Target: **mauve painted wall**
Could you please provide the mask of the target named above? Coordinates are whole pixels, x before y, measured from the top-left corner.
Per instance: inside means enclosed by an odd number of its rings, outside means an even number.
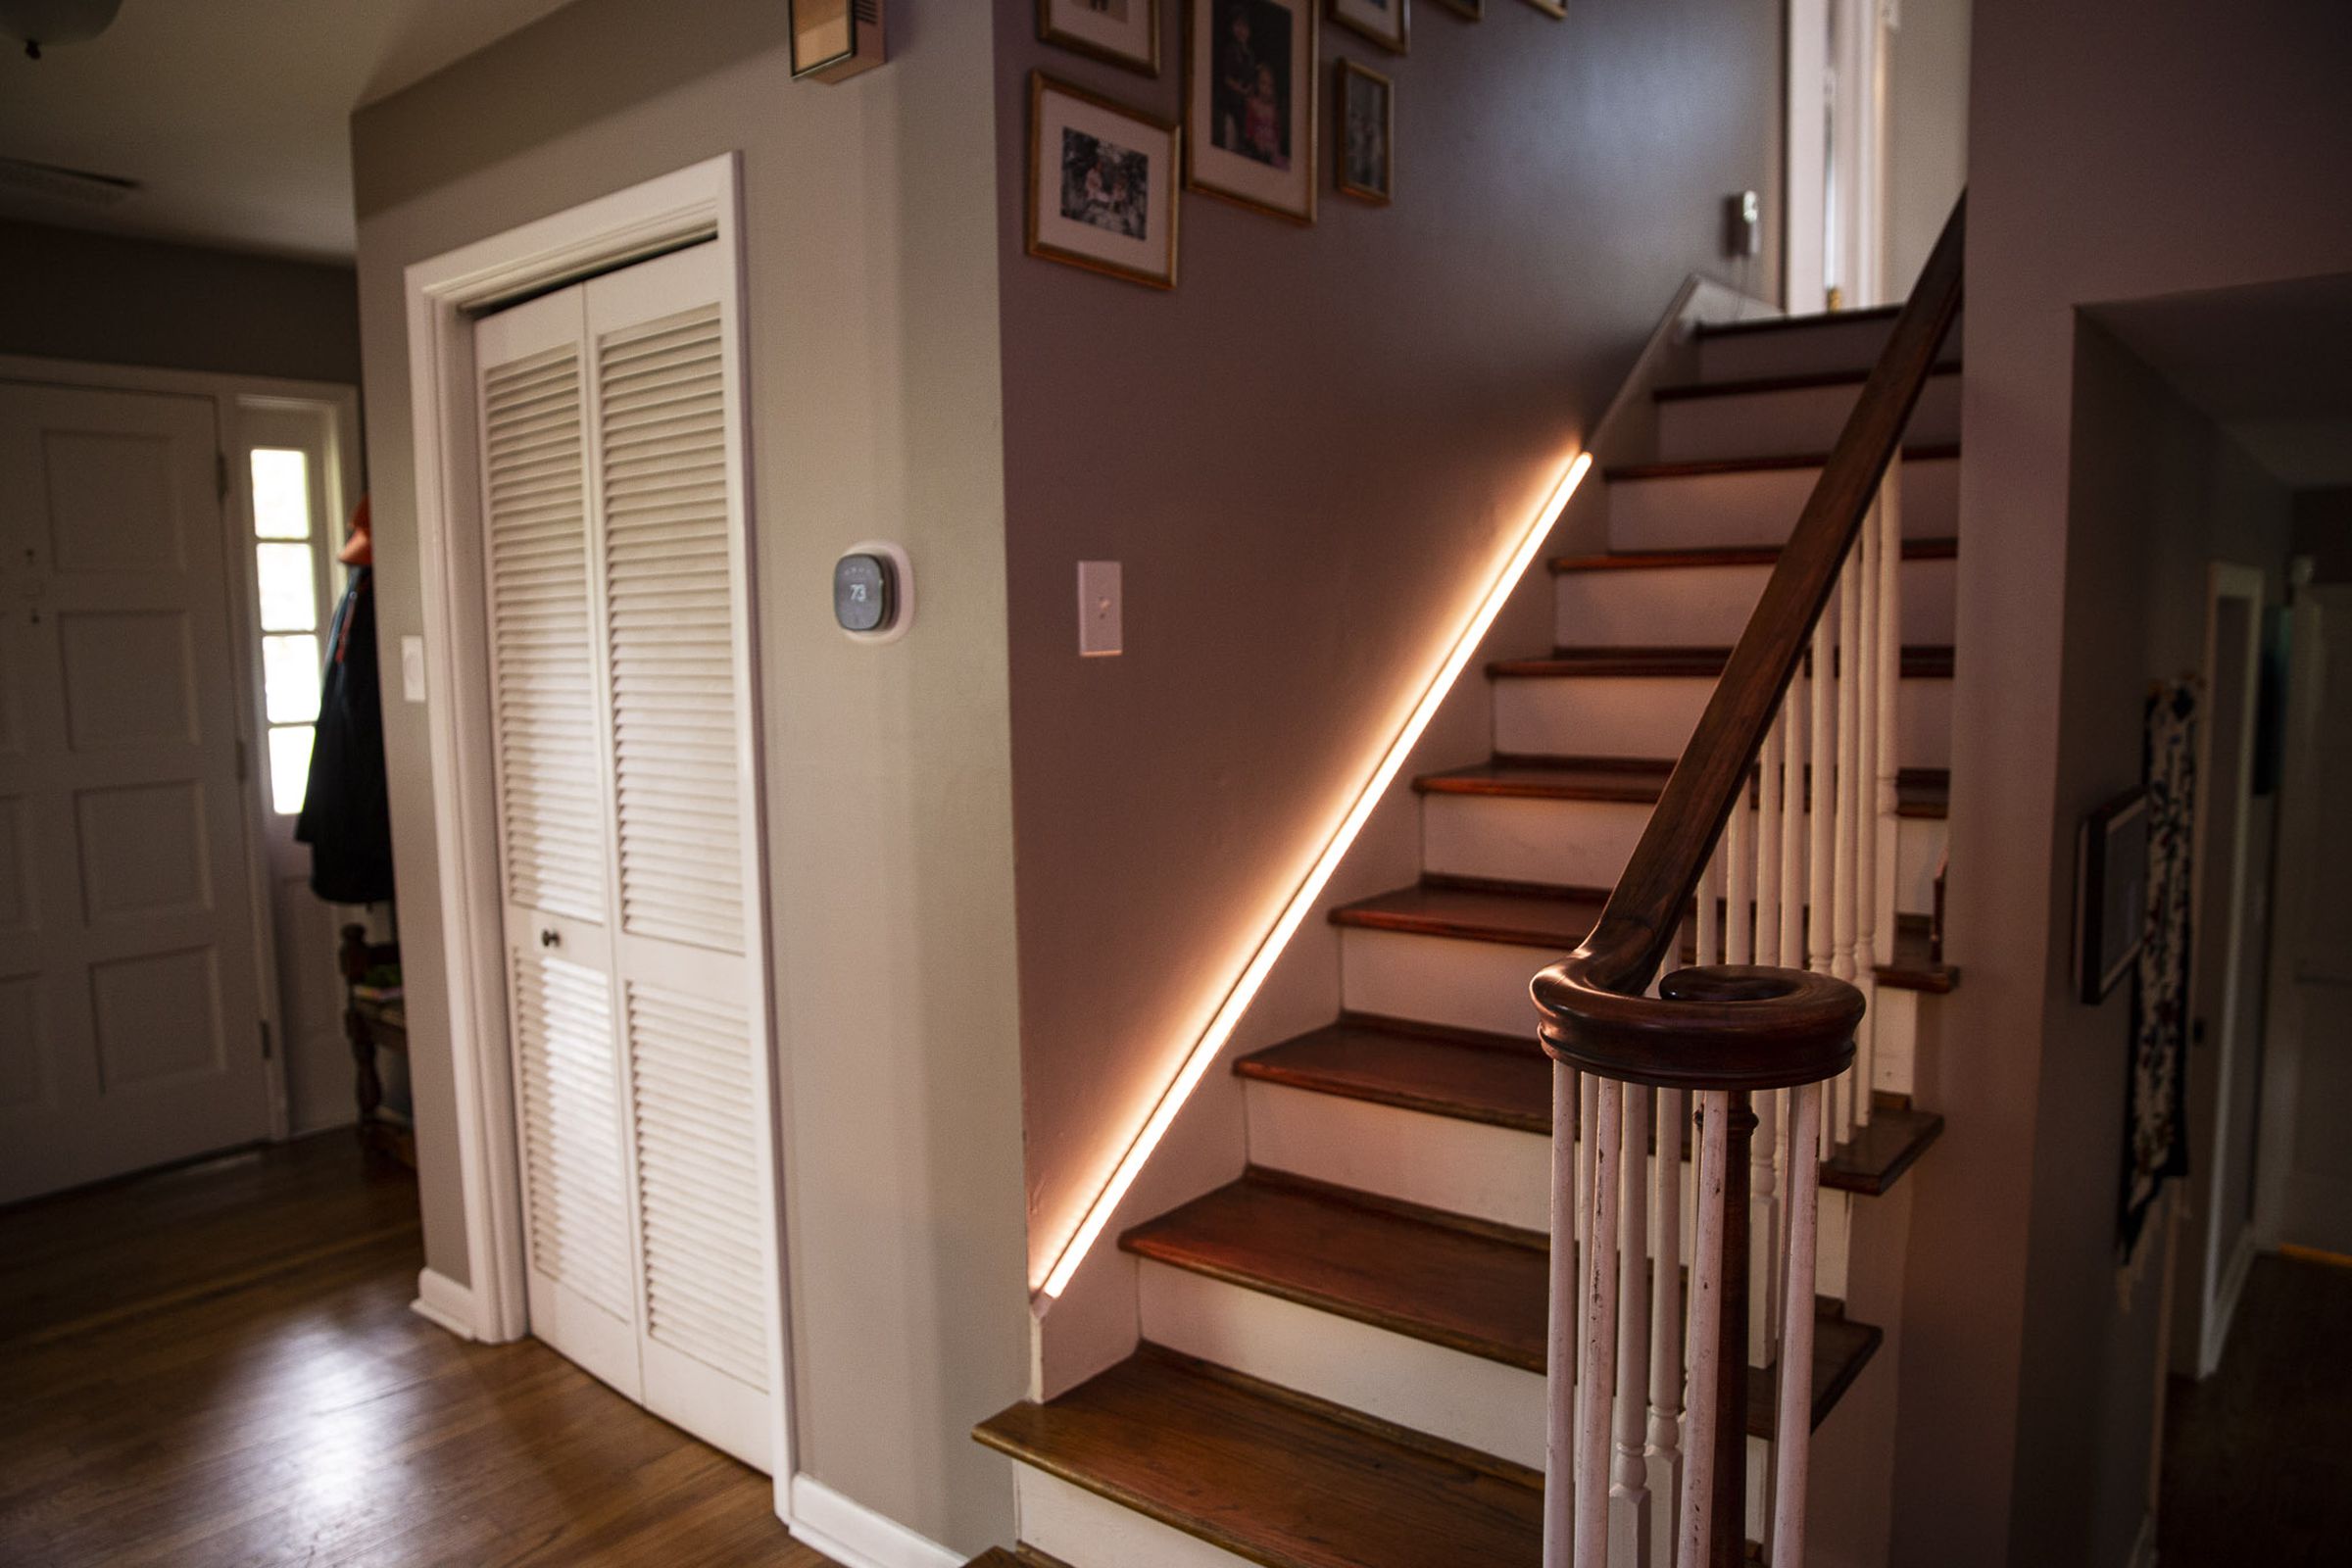
[[[1319,52],[1320,217],[1306,228],[1197,195],[1184,198],[1182,286],[1166,294],[1023,255],[1029,74],[1035,66],[1169,119],[1180,113],[1182,0],[1162,5],[1164,68],[1156,81],[1036,41],[1036,0],[998,0],[1000,224],[1017,883],[1032,1277],[1041,1275],[1259,933],[1286,897],[1477,588],[1476,573],[1517,530],[1600,412],[1683,277],[1718,270],[1722,196],[1756,187],[1778,213],[1779,8],[1734,2],[1582,6],[1563,24],[1514,0],[1491,0],[1480,24],[1424,4],[1401,60],[1326,22]],[[1330,74],[1343,55],[1396,78],[1396,202],[1375,210],[1330,190]],[[1076,656],[1074,562],[1124,562],[1126,655],[1084,662]],[[1769,265],[1747,282],[1776,289]]]
[[[2283,0],[2226,12],[2194,0],[1977,0],[1972,43],[1969,289],[1955,710],[1950,952],[1966,972],[1921,1063],[1920,1098],[1947,1116],[1947,1135],[1918,1170],[1905,1308],[1893,1562],[1910,1566],[2121,1562],[2140,1501],[2118,1478],[2144,1432],[2140,1316],[2116,1313],[2110,1267],[2119,1054],[2106,1009],[2081,1009],[2064,996],[2075,813],[2097,779],[2131,778],[2139,667],[2118,672],[2100,651],[2143,636],[2144,540],[2126,529],[2077,533],[2070,510],[2078,307],[2352,269],[2352,209],[2341,198],[2352,156],[2352,100],[2340,78],[2352,52],[2352,11],[2331,0]]]

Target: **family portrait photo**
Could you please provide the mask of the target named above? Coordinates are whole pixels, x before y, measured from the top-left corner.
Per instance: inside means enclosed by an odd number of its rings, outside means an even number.
[[[1146,155],[1067,126],[1062,131],[1061,175],[1061,216],[1138,240],[1148,239],[1147,196],[1149,188],[1149,161]]]
[[[1190,135],[1189,186],[1260,211],[1303,222],[1312,220],[1315,159],[1316,0],[1187,0],[1186,125]]]
[[[1337,186],[1341,191],[1377,204],[1386,204],[1393,196],[1393,85],[1389,77],[1344,59],[1338,63],[1339,134]]]
[[[1174,287],[1177,267],[1178,188],[1184,138],[1178,126],[1041,72],[1032,74],[1028,214],[1029,254],[1160,288]]]
[[[1156,75],[1159,68],[1159,21],[1161,0],[1038,0],[1040,36],[1049,42],[1151,75]]]
[[[1211,92],[1211,140],[1215,146],[1278,170],[1288,170],[1292,160],[1291,116],[1292,14],[1275,0],[1210,0],[1211,30],[1215,37],[1216,77]]]

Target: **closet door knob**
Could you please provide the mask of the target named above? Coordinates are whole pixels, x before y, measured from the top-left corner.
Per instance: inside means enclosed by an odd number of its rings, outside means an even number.
[[[560,932],[553,928],[543,928],[539,934],[540,945],[545,949],[560,948],[562,941]]]

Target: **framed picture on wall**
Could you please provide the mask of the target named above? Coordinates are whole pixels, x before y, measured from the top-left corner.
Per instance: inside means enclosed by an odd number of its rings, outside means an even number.
[[[1545,15],[1558,20],[1565,20],[1567,16],[1566,0],[1527,0],[1527,3]]]
[[[799,79],[837,82],[879,66],[885,62],[883,0],[789,0],[792,74]]]
[[[1333,20],[1391,51],[1399,54],[1406,53],[1409,36],[1409,0],[1329,0],[1329,12]]]
[[[1043,40],[1154,76],[1159,74],[1160,0],[1038,0],[1040,36]]]
[[[1342,192],[1378,205],[1387,205],[1393,198],[1394,87],[1390,77],[1342,58],[1337,64],[1336,85],[1338,133],[1336,185]]]
[[[1484,0],[1436,0],[1439,5],[1468,20],[1482,20]]]
[[[1032,74],[1027,247],[1030,254],[1161,288],[1174,288],[1177,276],[1179,171],[1183,134],[1176,126],[1039,72]]]
[[[2133,789],[2086,815],[2079,830],[2074,956],[2078,999],[2088,1004],[2102,1001],[2133,964],[2141,947],[2146,929],[2151,820],[2146,790]]]
[[[1315,191],[1316,0],[1183,0],[1187,7],[1185,110],[1188,187],[1298,222],[1313,221]]]

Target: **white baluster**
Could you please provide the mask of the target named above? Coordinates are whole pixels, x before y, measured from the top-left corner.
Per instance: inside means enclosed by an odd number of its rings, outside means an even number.
[[[1722,842],[1725,899],[1724,933],[1724,961],[1735,965],[1754,962],[1756,868],[1748,779],[1743,778]]]
[[[1838,686],[1835,795],[1832,945],[1831,973],[1851,984],[1856,976],[1857,914],[1857,845],[1861,824],[1861,700],[1865,676],[1862,619],[1862,568],[1851,551],[1838,584],[1839,666]],[[1836,1104],[1824,1117],[1823,1152],[1826,1158],[1838,1144],[1850,1140],[1856,1120],[1857,1076],[1851,1067],[1837,1080]]]
[[[1831,972],[1835,959],[1834,934],[1837,721],[1838,715],[1837,623],[1827,609],[1815,624],[1809,696],[1809,754],[1806,826],[1808,870],[1806,911],[1807,948],[1802,966],[1817,972]]]
[[[1759,757],[1755,908],[1753,938],[1753,963],[1769,966],[1781,963],[1781,902],[1783,897],[1781,797],[1784,778],[1782,756],[1788,742],[1786,703],[1769,726]]]
[[[1689,1129],[1687,1096],[1682,1090],[1656,1091],[1655,1178],[1651,1195],[1652,1230],[1649,1350],[1649,1406],[1644,1460],[1651,1523],[1646,1560],[1667,1564],[1675,1537],[1675,1514],[1683,1460],[1680,1435],[1684,1383],[1682,1238],[1684,1148]]]
[[[1881,699],[1878,654],[1880,643],[1880,514],[1876,504],[1863,525],[1860,552],[1859,648],[1853,664],[1859,676],[1859,712],[1853,727],[1858,751],[1851,778],[1854,806],[1855,982],[1866,997],[1866,1013],[1857,1033],[1857,1055],[1851,1071],[1854,1083],[1853,1117],[1856,1127],[1866,1127],[1871,1119],[1876,1020],[1877,908],[1877,788],[1879,754],[1877,717]]]
[[[1897,717],[1900,669],[1901,583],[1901,460],[1898,453],[1888,468],[1879,498],[1880,568],[1879,635],[1877,648],[1878,693],[1875,726],[1877,737],[1876,837],[1877,841],[1877,952],[1884,962],[1895,957],[1898,925],[1897,885],[1897,783],[1899,768]]]
[[[1806,867],[1806,709],[1803,685],[1805,678],[1801,673],[1792,684],[1782,708],[1788,731],[1782,757],[1783,774],[1781,798],[1782,876],[1779,962],[1790,968],[1805,968],[1805,902],[1808,886]]]
[[[1811,1372],[1813,1359],[1815,1258],[1818,1213],[1817,1172],[1801,1160],[1790,1168],[1788,1282],[1780,1358],[1777,1422],[1774,1448],[1775,1481],[1770,1561],[1777,1568],[1801,1568],[1804,1554],[1811,1412]],[[1818,1139],[1824,1085],[1812,1084],[1792,1090],[1792,1146],[1807,1149]]]
[[[1620,1226],[1617,1263],[1618,1322],[1614,1430],[1616,1448],[1610,1495],[1610,1561],[1623,1565],[1646,1564],[1649,1557],[1649,1506],[1645,1450],[1645,1397],[1649,1376],[1650,1310],[1648,1238],[1649,1195],[1647,1145],[1652,1127],[1652,1091],[1644,1085],[1625,1084],[1621,1091],[1623,1101],[1620,1158]]]
[[[1552,1068],[1551,1236],[1547,1320],[1546,1429],[1544,1557],[1544,1568],[1571,1568],[1574,1483],[1575,1375],[1579,1292],[1577,1231],[1579,1223],[1577,1146],[1580,1072],[1557,1061]]]
[[[1589,1254],[1581,1289],[1584,1320],[1579,1367],[1579,1396],[1574,1568],[1608,1568],[1610,1380],[1614,1368],[1617,1335],[1617,1295],[1613,1267],[1617,1249],[1618,1199],[1623,1152],[1623,1084],[1603,1079],[1597,1087],[1597,1114],[1584,1142],[1592,1147],[1593,1182],[1588,1221]]]
[[[1715,1489],[1713,1434],[1721,1413],[1720,1384],[1724,1375],[1744,1376],[1744,1368],[1723,1368],[1720,1353],[1729,1095],[1718,1090],[1698,1094],[1699,1134],[1689,1330],[1689,1396],[1676,1561],[1680,1568],[1706,1568],[1710,1560]]]

